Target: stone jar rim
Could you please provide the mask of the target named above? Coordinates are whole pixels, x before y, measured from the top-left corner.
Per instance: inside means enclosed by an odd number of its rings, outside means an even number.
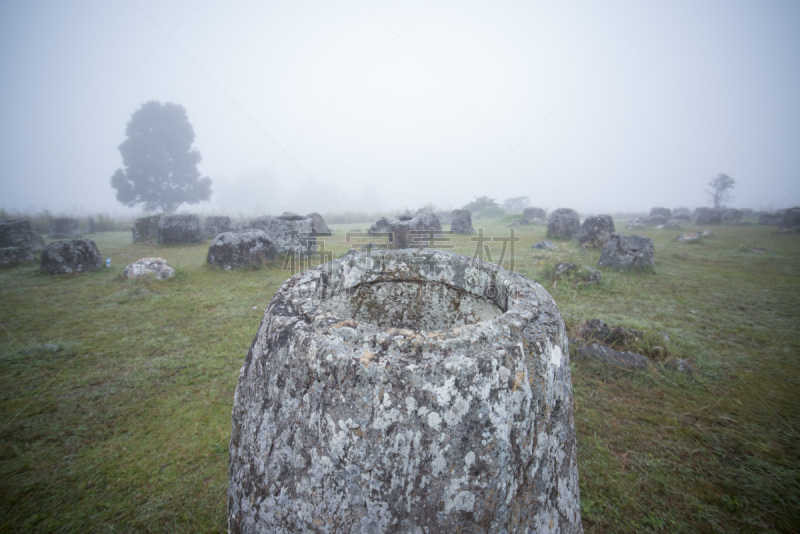
[[[401,352],[437,350],[443,345],[480,343],[516,339],[524,329],[528,336],[539,337],[536,331],[564,331],[559,317],[539,316],[542,309],[555,308],[552,296],[538,284],[516,273],[478,259],[451,252],[432,249],[399,249],[350,254],[293,276],[282,285],[271,301],[266,313],[287,321],[295,321],[295,330],[311,330],[318,341],[322,337],[335,344],[343,343],[348,346],[382,346],[389,352]],[[376,282],[410,282],[445,285],[457,290],[490,300],[500,310],[498,316],[443,330],[416,330],[379,325],[331,313],[322,304],[331,297]],[[552,306],[541,306],[549,302]]]

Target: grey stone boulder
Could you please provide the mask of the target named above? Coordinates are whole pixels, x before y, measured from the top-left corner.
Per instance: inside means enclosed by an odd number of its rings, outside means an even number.
[[[354,253],[289,278],[272,298],[241,369],[233,404],[229,455],[228,532],[581,532],[579,493],[571,381],[565,327],[553,299],[541,286],[519,275],[468,257],[430,249]]]
[[[288,212],[276,217],[266,216],[250,220],[250,227],[264,231],[272,242],[278,254],[284,254],[289,253],[300,256],[306,256],[316,253],[316,240],[312,219],[298,214]]]
[[[524,209],[522,214],[525,219],[532,222],[536,220],[546,220],[547,218],[546,212],[543,208],[530,207]]]
[[[576,284],[595,284],[599,282],[601,278],[601,271],[587,266],[580,266],[574,263],[568,262],[564,262],[555,265],[553,269],[553,278],[556,280],[564,280]]]
[[[82,236],[79,220],[72,218],[53,218],[50,222],[49,238],[78,238]]]
[[[630,221],[626,225],[626,229],[631,230],[639,230],[646,229],[649,224],[647,217],[636,217]]]
[[[696,364],[692,361],[687,359],[681,358],[675,358],[668,361],[664,363],[664,368],[674,372],[685,374],[689,375],[694,373],[696,369]]]
[[[550,215],[548,219],[547,231],[546,235],[548,238],[565,239],[569,239],[576,236],[580,229],[580,219],[578,214],[575,210],[567,208],[560,208],[553,211]]]
[[[156,257],[149,257],[140,259],[126,266],[121,275],[126,278],[135,278],[148,277],[162,280],[174,277],[175,271],[164,258]]]
[[[711,208],[697,208],[695,211],[695,221],[697,225],[704,224],[718,224],[722,222],[722,211],[717,209]]]
[[[205,218],[203,226],[203,235],[205,239],[212,239],[217,235],[224,232],[228,232],[233,230],[231,223],[230,217],[226,216],[209,216]]]
[[[677,220],[683,221],[687,221],[691,220],[691,209],[682,207],[680,208],[676,208],[672,210],[672,214],[671,218]]]
[[[179,215],[163,215],[160,219],[158,225],[158,243],[170,245],[191,244],[201,243],[205,240],[203,234],[203,230],[198,216],[193,214],[181,214]]]
[[[540,250],[555,250],[560,248],[555,244],[550,241],[546,240],[536,243],[530,248]]]
[[[40,234],[33,229],[28,221],[23,219],[0,220],[0,248],[16,248],[29,249],[33,252],[40,252],[45,246],[44,241]]]
[[[18,247],[12,246],[10,247],[0,247],[0,268],[13,267],[21,264],[35,261],[35,259],[31,247]]]
[[[783,213],[759,213],[757,219],[759,225],[781,226],[783,218]]]
[[[277,248],[266,232],[252,229],[236,232],[229,232],[218,234],[211,243],[207,255],[208,264],[217,266],[227,270],[263,265],[277,257]]]
[[[690,243],[699,242],[701,236],[697,233],[686,233],[677,236],[676,241],[683,243]]]
[[[720,217],[722,222],[728,224],[735,224],[740,222],[743,216],[743,211],[733,208],[726,208],[721,210]]]
[[[668,220],[668,219],[672,218],[672,210],[668,208],[662,207],[651,207],[649,215],[651,217],[657,216],[662,217]]]
[[[132,239],[134,243],[147,243],[154,244],[158,242],[158,236],[159,222],[162,216],[158,215],[138,218],[134,221],[134,225],[132,227]]]
[[[471,212],[468,210],[458,209],[452,211],[450,219],[451,219],[451,229],[455,234],[462,235],[471,235],[474,231],[472,223]]]
[[[661,215],[651,215],[643,220],[643,223],[650,226],[655,226],[662,225],[666,224],[669,220],[669,218],[665,216]]]
[[[431,238],[441,234],[442,230],[440,221],[435,213],[425,210],[420,210],[414,215],[405,215],[390,219],[383,217],[377,220],[368,230],[369,235],[379,235],[386,240],[387,247],[391,249],[422,248],[430,244]]]
[[[582,322],[577,329],[577,333],[580,338],[587,342],[599,342],[603,344],[624,347],[643,339],[644,333],[637,329],[621,326],[609,327],[602,319],[589,319]]]
[[[653,241],[649,238],[636,235],[622,235],[614,232],[604,248],[598,261],[598,266],[618,270],[653,271],[655,258]]]
[[[313,212],[306,216],[311,219],[312,223],[312,233],[316,235],[320,235],[329,236],[333,234],[327,225],[323,217],[319,213]]]
[[[47,245],[42,252],[40,265],[41,271],[51,274],[63,274],[87,272],[101,267],[102,263],[99,251],[94,241],[86,239],[56,241]]]
[[[650,363],[647,357],[641,354],[629,351],[621,351],[597,343],[594,343],[577,348],[575,358],[577,360],[585,360],[590,359],[600,361],[604,363],[631,369],[644,370],[650,368]]]
[[[781,228],[789,228],[796,227],[800,226],[800,207],[794,207],[785,210],[782,216],[780,224]]]
[[[587,217],[582,224],[577,236],[578,241],[581,246],[588,247],[603,248],[615,231],[613,219],[610,215],[597,215],[599,216]]]

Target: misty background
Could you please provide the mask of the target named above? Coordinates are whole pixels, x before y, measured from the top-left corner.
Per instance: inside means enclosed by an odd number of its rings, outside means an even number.
[[[150,99],[185,106],[202,159],[198,170],[213,180],[211,201],[180,208],[189,212],[263,214],[414,209],[429,204],[452,210],[484,194],[498,200],[527,195],[535,207],[570,207],[585,213],[647,210],[652,206],[709,206],[706,184],[719,172],[737,179],[732,206],[766,209],[800,205],[800,1],[678,1],[552,2],[435,0],[405,1],[174,1],[136,0],[67,2],[6,0],[0,6],[0,208],[13,212],[102,213],[121,216],[139,212],[119,204],[109,178],[123,164],[118,148],[133,112]]]

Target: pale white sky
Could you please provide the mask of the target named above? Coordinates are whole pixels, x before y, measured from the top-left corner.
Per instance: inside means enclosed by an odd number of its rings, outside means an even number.
[[[109,178],[123,162],[117,149],[132,113],[148,100],[171,101],[185,106],[203,159],[199,170],[213,180],[211,202],[181,210],[235,214],[418,208],[427,203],[454,209],[483,194],[499,200],[525,195],[542,208],[572,207],[586,213],[706,205],[705,183],[720,171],[737,179],[733,205],[759,209],[800,204],[800,2],[793,0],[590,1],[574,2],[428,0],[380,1],[104,1],[6,0],[0,6],[0,207],[6,210],[130,214],[116,199]]]

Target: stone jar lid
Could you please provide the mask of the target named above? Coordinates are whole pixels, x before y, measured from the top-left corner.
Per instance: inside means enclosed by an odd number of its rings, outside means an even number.
[[[241,369],[233,407],[228,502],[229,531],[412,532],[418,530],[580,532],[580,518],[570,370],[564,324],[553,299],[539,284],[496,266],[451,252],[409,249],[349,255],[289,278],[272,299]]]

